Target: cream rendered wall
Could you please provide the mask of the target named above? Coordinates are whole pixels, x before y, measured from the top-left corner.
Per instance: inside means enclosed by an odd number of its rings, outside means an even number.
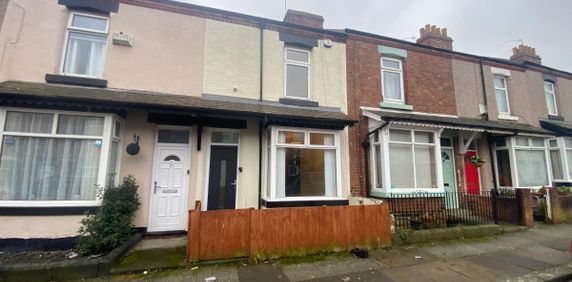
[[[457,114],[461,117],[476,118],[480,118],[479,104],[484,104],[483,99],[479,65],[474,63],[458,60],[452,60],[454,84],[456,99]]]
[[[205,19],[128,5],[120,4],[119,12],[110,14],[110,24],[106,62],[102,79],[108,79],[108,87],[193,95],[197,96],[202,93]],[[44,82],[45,74],[59,74],[66,27],[70,12],[65,6],[57,4],[56,0],[14,0],[9,3],[4,24],[0,33],[0,48],[7,46],[5,50],[0,49],[0,81],[13,80]],[[134,36],[134,47],[112,45],[111,34],[123,32]]]
[[[30,238],[58,238],[75,237],[80,227],[80,221],[85,217],[81,215],[74,215],[72,216],[0,216],[0,226],[2,226],[0,234],[0,239],[17,238],[27,239]]]

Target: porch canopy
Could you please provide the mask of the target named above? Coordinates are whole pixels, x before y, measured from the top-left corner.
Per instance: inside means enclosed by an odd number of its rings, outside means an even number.
[[[108,89],[29,82],[13,81],[0,82],[0,106],[46,108],[100,112],[112,112],[125,117],[127,110],[144,110],[155,113],[148,118],[155,119],[166,119],[170,122],[181,123],[189,126],[195,124],[210,126],[233,125],[228,121],[250,118],[255,118],[263,121],[265,126],[276,125],[301,126],[314,128],[339,129],[357,123],[338,108],[293,106],[281,104],[277,102],[238,98],[204,94],[200,97],[187,95],[178,95],[154,92],[117,89]],[[170,116],[160,116],[164,114],[175,115],[175,119]]]
[[[540,119],[540,124],[544,129],[549,130],[553,132],[557,135],[566,136],[572,136],[572,123],[556,120],[552,120]]]
[[[362,114],[370,119],[370,126],[369,130],[373,132],[377,128],[392,124],[399,125],[440,128],[474,132],[484,132],[499,135],[519,135],[524,136],[547,137],[553,136],[552,132],[544,129],[521,123],[481,120],[482,119],[465,118],[447,115],[412,113],[403,113],[392,111],[388,111],[380,109],[363,109]]]

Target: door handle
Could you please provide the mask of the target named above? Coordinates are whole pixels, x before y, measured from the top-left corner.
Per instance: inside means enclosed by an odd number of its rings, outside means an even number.
[[[235,186],[236,188],[236,180],[235,180],[231,183],[230,184],[231,186]]]
[[[156,194],[157,188],[158,184],[157,186],[157,181],[155,181],[154,184],[154,194]]]

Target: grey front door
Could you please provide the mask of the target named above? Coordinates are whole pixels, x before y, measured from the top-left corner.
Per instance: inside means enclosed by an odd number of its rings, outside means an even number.
[[[209,175],[208,198],[207,210],[230,209],[235,209],[236,193],[237,161],[237,147],[213,146],[211,149]]]

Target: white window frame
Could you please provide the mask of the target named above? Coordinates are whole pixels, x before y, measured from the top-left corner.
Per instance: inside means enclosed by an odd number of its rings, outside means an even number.
[[[123,120],[116,115],[88,112],[80,112],[23,108],[9,107],[0,107],[0,153],[1,155],[4,136],[40,137],[64,139],[90,139],[102,141],[97,180],[96,184],[104,190],[107,183],[107,175],[109,166],[110,148],[112,137],[112,128],[114,128],[114,121],[120,121],[123,125]],[[52,130],[50,133],[35,133],[13,132],[5,131],[5,123],[7,112],[18,112],[45,113],[54,114]],[[102,136],[74,135],[70,135],[56,134],[59,115],[89,116],[94,117],[104,117],[104,123],[103,132]],[[95,200],[0,200],[0,207],[51,207],[100,206],[102,200],[101,195],[96,194]],[[118,158],[120,158],[122,145],[120,141],[118,151]],[[125,132],[123,126],[121,131]],[[118,162],[118,172],[120,167]]]
[[[103,64],[102,68],[105,69],[106,58],[107,54],[109,35],[109,25],[110,17],[93,14],[77,12],[70,12],[66,28],[60,63],[60,69],[59,67],[60,74],[68,76],[72,76],[90,78],[101,78],[103,75],[96,76],[92,76],[65,72],[65,64],[68,45],[69,37],[70,32],[76,32],[91,35],[95,35],[100,36],[105,35],[106,39],[106,44],[103,53]],[[94,18],[98,19],[102,19],[106,20],[106,27],[105,32],[98,30],[89,29],[85,28],[81,28],[72,26],[73,19],[75,15]]]
[[[520,136],[510,137],[505,138],[506,146],[500,148],[494,143],[494,150],[495,172],[498,188],[527,188],[538,189],[544,186],[551,186],[553,179],[550,159],[548,139],[540,137]],[[516,151],[521,150],[543,151],[545,160],[547,177],[547,183],[539,186],[521,186],[518,177],[518,165],[516,162]],[[508,150],[509,156],[512,183],[513,187],[499,186],[497,154],[495,153],[499,150]],[[529,144],[525,146],[520,145],[516,145],[516,138],[526,138]],[[532,140],[534,138],[539,138],[543,139],[543,147],[533,145]]]
[[[567,152],[572,151],[572,147],[566,147],[566,140],[572,141],[572,138],[568,137],[557,137],[559,138],[549,139],[557,142],[557,147],[549,147],[549,151],[558,151],[560,158],[561,164],[563,171],[563,179],[553,179],[554,182],[572,182],[572,175],[570,175],[569,170],[572,169],[568,163],[568,157]]]
[[[389,102],[404,104],[405,103],[404,94],[403,68],[403,60],[389,57],[381,57],[380,61],[381,71],[381,93],[384,101]],[[384,88],[385,83],[384,76],[384,72],[396,73],[399,74],[400,80],[400,99],[393,99],[385,97]],[[387,67],[383,66],[383,60],[386,60],[398,63],[400,67],[399,69]]]
[[[493,78],[493,84],[495,92],[495,102],[497,107],[497,111],[499,115],[503,115],[510,116],[511,114],[508,90],[508,81],[506,76],[498,75],[494,75]],[[506,101],[507,107],[507,112],[501,112],[499,108],[498,103],[496,103],[496,90],[500,90],[504,92],[505,94],[504,96]],[[495,85],[494,80],[498,78],[501,79],[504,83],[504,88],[498,87]]]
[[[277,126],[270,129],[271,138],[270,139],[270,177],[268,185],[270,186],[270,193],[265,200],[270,202],[275,201],[308,201],[331,200],[344,200],[342,192],[342,176],[341,158],[340,135],[339,130],[328,130]],[[280,198],[276,197],[276,181],[277,177],[276,166],[276,154],[277,148],[292,148],[315,149],[323,149],[335,150],[336,168],[336,196],[310,196],[282,197]],[[278,143],[279,133],[283,131],[304,133],[305,139],[304,144],[284,144]],[[310,133],[326,134],[330,134],[334,135],[334,145],[310,145]]]
[[[379,138],[382,151],[382,187],[374,187],[375,185],[371,187],[372,192],[403,193],[409,194],[418,192],[439,193],[443,193],[444,191],[442,171],[440,139],[442,130],[440,127],[433,130],[421,127],[395,126],[386,126],[370,136],[370,141],[371,147],[370,152],[374,152],[373,146],[374,134],[379,134]],[[391,188],[389,143],[396,144],[406,144],[411,145],[413,155],[413,171],[414,187],[408,188]],[[434,156],[436,179],[437,187],[433,188],[425,187],[417,187],[417,182],[415,169],[415,152],[414,148],[416,144],[419,145],[434,147]],[[410,131],[411,137],[411,142],[391,141],[389,139],[389,130],[401,130]],[[415,132],[425,132],[433,134],[434,143],[425,143],[415,142],[414,136]],[[372,166],[372,183],[375,183],[376,171],[375,166],[379,165],[375,160],[374,155],[370,155]]]
[[[307,50],[297,48],[287,47],[284,50],[284,97],[291,99],[307,100],[311,100],[311,52]],[[288,65],[292,65],[296,66],[305,67],[308,69],[308,74],[307,78],[308,82],[307,96],[306,98],[302,97],[288,96],[288,92],[287,87],[288,83],[287,79],[288,79],[287,71]],[[308,54],[308,62],[304,62],[293,60],[289,60],[287,56],[288,51],[302,52]]]
[[[544,91],[545,95],[545,99],[547,99],[548,96],[551,96],[551,98],[554,104],[554,108],[555,112],[553,113],[551,113],[549,108],[548,107],[548,102],[547,105],[548,114],[551,115],[557,116],[558,114],[558,110],[556,98],[556,92],[555,85],[553,82],[549,81],[544,81],[543,86]],[[552,90],[547,90],[545,86],[545,85],[551,85]]]

